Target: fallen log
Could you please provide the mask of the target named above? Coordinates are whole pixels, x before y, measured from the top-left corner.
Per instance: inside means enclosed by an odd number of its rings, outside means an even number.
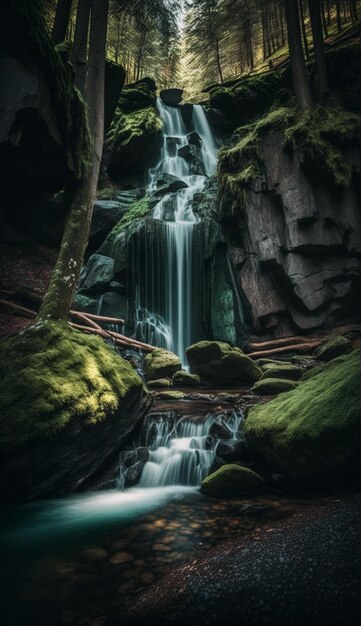
[[[296,336],[294,337],[289,337],[276,339],[258,343],[259,342],[253,342],[248,344],[247,347],[256,351],[259,349],[264,349],[279,346],[295,344],[302,343],[311,343],[316,339],[309,337],[311,338],[305,337]]]
[[[306,343],[289,345],[285,346],[277,347],[273,349],[247,353],[247,356],[254,359],[271,357],[280,354],[290,352],[304,352],[312,349],[312,350],[320,346],[323,340],[314,341]]]

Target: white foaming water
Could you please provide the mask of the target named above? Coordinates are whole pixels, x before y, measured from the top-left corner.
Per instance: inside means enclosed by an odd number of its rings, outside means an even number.
[[[153,430],[154,440],[149,447],[150,457],[143,470],[139,485],[141,487],[161,487],[174,485],[193,486],[200,486],[202,481],[208,474],[216,454],[218,442],[214,445],[207,440],[211,426],[216,422],[223,421],[220,414],[209,414],[205,421],[199,422],[183,418],[174,426],[165,418],[149,420],[147,426],[149,435]],[[235,410],[226,423],[233,436],[227,441],[236,441],[239,436],[240,427],[243,420],[243,415],[239,410]]]
[[[189,132],[183,121],[180,107],[168,107],[158,98],[158,107],[163,123],[163,147],[160,161],[156,168],[150,171],[149,191],[155,189],[157,175],[164,173],[174,175],[183,181],[188,186],[176,193],[173,221],[166,221],[165,237],[166,257],[166,282],[165,286],[166,298],[166,315],[165,324],[169,327],[172,339],[171,349],[180,357],[182,364],[186,366],[186,349],[192,342],[192,278],[193,264],[192,259],[193,227],[199,220],[193,211],[193,203],[194,195],[202,190],[207,177],[212,175],[215,171],[217,160],[217,147],[203,109],[200,105],[193,105],[193,128],[202,140],[200,155],[205,175],[191,175],[190,163],[178,154],[179,149],[187,145]],[[169,194],[156,205],[153,215],[154,219],[164,220]],[[173,151],[169,152],[169,143],[173,143]]]

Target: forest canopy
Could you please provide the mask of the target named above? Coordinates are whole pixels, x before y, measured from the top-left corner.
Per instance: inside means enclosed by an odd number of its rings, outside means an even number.
[[[288,60],[287,30],[284,0],[160,0],[145,2],[122,0],[111,0],[106,53],[108,59],[122,65],[127,73],[127,82],[131,83],[147,75],[153,77],[160,89],[176,86],[184,87],[187,99],[204,100],[203,89],[215,83],[223,83],[238,77],[280,67]],[[326,42],[343,33],[346,37],[348,29],[356,24],[361,15],[361,0],[322,0],[320,4],[321,10],[323,37]],[[68,12],[65,37],[72,42],[75,38],[77,11],[84,0],[63,0],[59,3],[54,0],[44,0],[48,27],[52,31],[55,43],[60,43],[63,39],[57,28],[56,16],[59,11],[59,5],[66,5]],[[309,4],[308,0],[294,0],[298,4],[302,34],[302,44],[306,61],[312,57],[313,44]]]

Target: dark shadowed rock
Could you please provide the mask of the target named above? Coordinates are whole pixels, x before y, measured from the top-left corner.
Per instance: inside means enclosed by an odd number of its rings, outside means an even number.
[[[172,89],[168,89],[160,91],[160,97],[165,104],[169,106],[176,106],[181,103],[183,96],[183,89],[173,88]]]

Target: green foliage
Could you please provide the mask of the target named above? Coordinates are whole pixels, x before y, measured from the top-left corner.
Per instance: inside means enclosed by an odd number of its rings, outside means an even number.
[[[72,329],[65,323],[47,321],[37,323],[19,334],[0,340],[0,449],[7,450],[36,439],[50,437],[65,427],[73,417],[81,417],[86,425],[105,420],[109,414],[114,414],[127,394],[142,388],[142,382],[128,362],[124,360],[100,338],[86,335]]]
[[[72,67],[68,60],[67,47],[62,45],[56,50],[45,27],[43,4],[41,0],[8,0],[2,10],[2,48],[12,55],[26,63],[29,61],[29,51],[42,70],[49,86],[51,105],[55,112],[67,160],[67,165],[74,173],[77,178],[81,178],[87,167],[90,149],[90,141],[85,106],[79,93],[74,86],[74,76]]]
[[[361,350],[356,350],[350,354],[342,356],[306,375],[295,390],[282,394],[265,405],[253,407],[248,414],[245,424],[245,435],[250,445],[264,456],[272,465],[296,478],[304,478],[336,469],[359,452],[361,425],[361,389],[360,382],[361,360]]]

